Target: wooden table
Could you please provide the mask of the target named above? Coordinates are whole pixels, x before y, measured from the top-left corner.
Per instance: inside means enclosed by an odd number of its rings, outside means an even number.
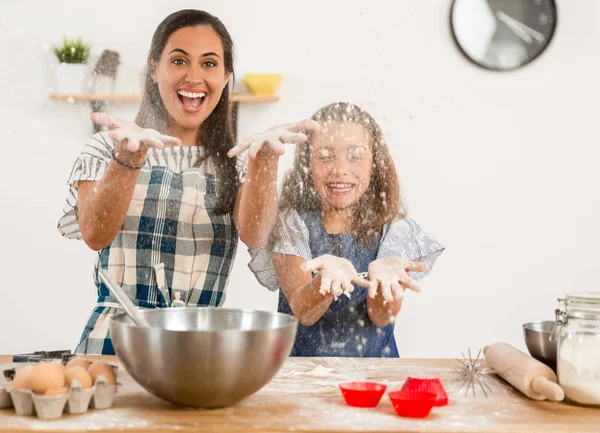
[[[458,362],[453,360],[412,359],[300,358],[290,358],[276,377],[260,391],[232,407],[212,410],[196,410],[177,407],[152,396],[135,383],[122,367],[119,371],[120,388],[113,407],[105,410],[92,410],[80,415],[64,415],[60,420],[42,421],[34,417],[17,416],[12,409],[0,410],[0,432],[20,430],[55,431],[140,431],[163,432],[171,431],[248,432],[341,432],[356,431],[379,432],[387,431],[444,433],[449,432],[577,433],[600,432],[600,409],[583,408],[563,403],[538,402],[528,399],[495,376],[491,376],[493,392],[487,397],[477,388],[474,398],[470,392],[467,397],[457,380]],[[435,407],[426,419],[411,419],[397,416],[386,394],[376,408],[368,409],[353,408],[346,405],[337,386],[341,382],[353,380],[370,380],[388,384],[388,390],[398,390],[408,376],[440,376],[451,401],[446,407]],[[102,357],[106,361],[118,363],[117,357]],[[15,364],[1,364],[3,369]],[[0,362],[6,362],[8,358],[0,358]]]

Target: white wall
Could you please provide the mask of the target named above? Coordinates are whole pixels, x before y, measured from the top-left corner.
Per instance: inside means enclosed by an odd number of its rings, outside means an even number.
[[[241,137],[276,123],[307,117],[323,104],[346,99],[362,105],[376,116],[386,132],[406,193],[411,215],[448,247],[429,278],[423,281],[423,294],[409,294],[397,323],[397,337],[402,357],[456,357],[464,350],[503,340],[523,348],[520,325],[527,321],[552,319],[557,297],[574,290],[598,290],[597,271],[600,267],[598,219],[600,215],[598,129],[592,126],[597,114],[600,38],[597,27],[600,16],[595,0],[559,1],[559,27],[549,50],[527,68],[509,73],[492,73],[471,65],[454,46],[449,28],[449,0],[394,0],[373,2],[369,9],[364,1],[163,1],[127,2],[111,0],[100,2],[22,0],[0,3],[0,122],[3,138],[0,196],[3,231],[0,300],[0,354],[46,349],[74,348],[95,300],[95,289],[91,278],[93,255],[82,243],[63,239],[55,229],[67,190],[65,183],[72,163],[91,130],[88,106],[47,100],[46,93],[52,85],[47,47],[66,35],[81,35],[92,41],[97,55],[105,48],[119,50],[123,63],[142,67],[154,27],[170,12],[186,7],[202,8],[222,18],[237,42],[237,72],[278,71],[285,75],[279,104],[242,106],[239,130]],[[249,257],[241,245],[229,289],[227,306],[275,310],[277,296],[258,286],[246,266]],[[135,106],[112,112],[133,118]]]

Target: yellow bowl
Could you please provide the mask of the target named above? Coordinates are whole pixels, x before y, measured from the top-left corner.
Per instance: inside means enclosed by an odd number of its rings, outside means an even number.
[[[279,88],[283,79],[283,74],[254,73],[244,74],[244,80],[247,87],[253,95],[268,96],[273,96]]]

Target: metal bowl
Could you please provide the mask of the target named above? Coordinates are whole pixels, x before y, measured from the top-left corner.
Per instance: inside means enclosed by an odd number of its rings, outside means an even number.
[[[538,321],[524,324],[523,331],[526,345],[529,352],[532,357],[545,364],[556,371],[557,355],[557,344],[556,321]]]
[[[152,309],[140,311],[151,327],[139,329],[124,312],[115,315],[110,322],[110,333],[115,351],[125,369],[143,388],[160,398],[179,405],[204,408],[213,408],[229,406],[256,392],[270,381],[288,358],[295,340],[297,321],[294,316],[273,312],[205,307],[199,308],[184,308]]]

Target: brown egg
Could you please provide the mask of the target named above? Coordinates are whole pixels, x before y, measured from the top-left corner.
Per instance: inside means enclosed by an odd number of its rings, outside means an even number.
[[[43,394],[50,389],[60,388],[64,388],[66,384],[65,371],[63,364],[51,363],[39,363],[34,369],[30,380],[31,388],[33,391],[39,394]]]
[[[31,378],[33,374],[34,368],[31,366],[26,366],[21,369],[17,371],[12,383],[12,389],[15,390],[26,389],[31,390]]]
[[[61,388],[56,388],[48,389],[44,394],[44,396],[54,396],[66,394],[68,391],[69,390],[65,387]]]
[[[67,369],[65,374],[67,385],[71,386],[73,380],[77,380],[81,386],[82,389],[87,389],[91,388],[93,383],[91,375],[89,374],[87,370],[80,366],[76,366]]]
[[[106,385],[112,385],[116,384],[116,377],[113,368],[109,364],[102,362],[93,362],[91,366],[88,368],[88,372],[91,376],[95,384],[97,376],[103,375],[106,379]]]
[[[87,370],[91,364],[91,362],[87,360],[80,357],[75,357],[70,360],[66,365],[66,370],[70,369],[71,367],[80,366]]]

